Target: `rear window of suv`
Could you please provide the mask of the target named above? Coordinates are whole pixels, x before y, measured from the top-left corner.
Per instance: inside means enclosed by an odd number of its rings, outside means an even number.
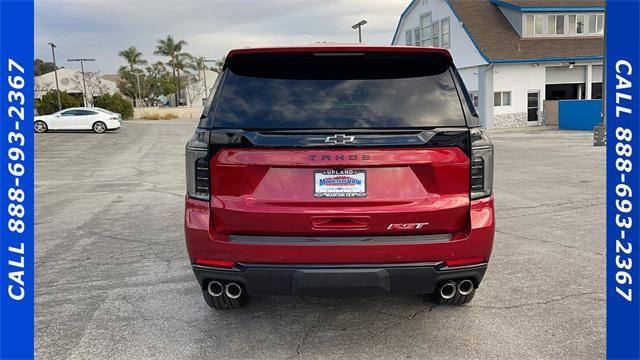
[[[208,116],[213,128],[255,129],[323,129],[396,128],[462,126],[466,124],[460,101],[448,62],[442,55],[434,54],[319,54],[247,54],[233,58],[225,73],[216,105],[211,107]]]

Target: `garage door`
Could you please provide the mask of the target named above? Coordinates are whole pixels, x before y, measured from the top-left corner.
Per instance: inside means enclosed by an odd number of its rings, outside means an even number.
[[[546,67],[546,84],[558,84],[581,83],[585,83],[586,75],[586,66],[581,66],[576,65],[571,69],[567,66]]]

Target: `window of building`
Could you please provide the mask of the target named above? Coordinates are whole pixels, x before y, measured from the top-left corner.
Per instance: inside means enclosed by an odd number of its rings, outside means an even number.
[[[448,16],[447,18],[443,18],[441,21],[441,46],[444,48],[449,48],[450,46],[450,19]]]
[[[555,22],[556,28],[555,32],[557,35],[561,35],[565,34],[565,16],[563,15],[558,15],[560,16],[556,16],[556,24]]]
[[[556,28],[555,24],[557,15],[548,15],[547,24],[547,32],[552,35],[556,34]]]
[[[526,15],[525,20],[525,35],[533,35],[534,33],[534,15]]]
[[[604,15],[602,14],[598,14],[597,17],[597,21],[596,32],[599,34],[603,34],[604,30]]]
[[[583,34],[585,30],[584,24],[585,18],[584,20],[584,15],[577,15],[576,26],[577,24],[576,33],[579,34]]]
[[[544,18],[543,15],[526,15],[525,22],[525,35],[543,35],[543,22]]]
[[[433,21],[432,26],[433,39],[432,43],[434,47],[440,47],[440,21]]]
[[[592,34],[596,33],[596,15],[594,14],[590,15],[589,14],[587,18],[588,24],[588,33]]]
[[[469,97],[470,95],[473,104],[476,109],[479,105],[479,95],[477,91],[472,91],[470,92],[469,93]]]
[[[571,35],[575,35],[576,31],[576,15],[569,15],[568,30],[568,34]]]
[[[535,15],[534,27],[535,29],[535,35],[542,35],[543,33],[543,16],[541,15]]]
[[[432,22],[432,18],[431,13],[427,13],[420,16],[420,24],[422,31],[422,46],[432,46],[433,42]]]
[[[605,18],[603,13],[584,13],[582,14],[549,14],[545,15],[529,14],[524,14],[524,36],[580,36],[584,35],[589,36],[604,34],[604,22]]]
[[[510,106],[511,104],[511,92],[509,91],[507,92],[494,92],[494,106]]]
[[[591,93],[592,91],[591,98],[594,99],[602,99],[602,82],[597,82],[599,83],[594,82],[593,84],[592,82],[592,88]]]
[[[407,30],[405,33],[405,45],[410,46],[414,45],[413,44],[413,40],[412,38],[413,32],[413,30]]]
[[[414,45],[417,46],[421,46],[421,35],[420,37],[421,31],[419,27],[417,27],[413,29],[414,33]]]

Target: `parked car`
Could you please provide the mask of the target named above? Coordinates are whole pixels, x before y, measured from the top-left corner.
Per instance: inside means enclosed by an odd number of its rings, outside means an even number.
[[[471,301],[486,271],[494,240],[493,146],[480,124],[472,103],[447,49],[413,47],[314,46],[233,50],[228,54],[218,87],[186,149],[187,192],[184,217],[186,243],[192,267],[207,304],[216,310],[241,307],[249,295],[355,296],[386,294],[433,294],[439,303],[460,305]]]
[[[108,130],[112,130],[119,129],[122,124],[122,120],[120,114],[111,112],[101,108],[86,108],[69,108],[50,115],[36,116],[34,119],[34,131],[40,133],[52,130],[92,130],[97,133],[102,133]]]

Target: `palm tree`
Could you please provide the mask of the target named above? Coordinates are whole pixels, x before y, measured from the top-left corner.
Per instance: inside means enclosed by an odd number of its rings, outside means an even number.
[[[182,84],[183,84],[182,80],[181,71],[185,77],[189,75],[187,69],[191,68],[191,64],[194,57],[190,54],[185,52],[186,53],[177,53],[174,60],[173,67],[175,68],[177,76],[177,84],[178,92],[182,91],[183,87]]]
[[[142,59],[143,54],[137,50],[135,46],[131,46],[127,49],[123,50],[118,53],[118,55],[124,58],[127,62],[129,66],[129,70],[130,70],[132,74],[136,74],[136,65],[143,65],[148,64],[146,60]],[[139,76],[136,76],[137,82],[137,91],[138,99],[142,100],[141,99],[141,90]],[[134,106],[136,106],[136,100],[134,95]]]
[[[178,56],[181,52],[183,47],[189,44],[183,40],[175,41],[172,35],[167,35],[166,39],[159,39],[157,42],[156,49],[154,52],[155,55],[158,55],[170,57],[169,66],[171,66],[173,75],[177,90],[175,94],[175,98],[176,106],[178,105],[178,94],[180,91],[179,81],[178,76],[176,76],[176,65],[178,58]]]
[[[226,59],[226,56],[223,56],[223,57],[216,61],[214,65],[211,68],[211,70],[219,74],[221,73]]]
[[[204,85],[204,94],[206,98],[208,94],[207,88],[206,71],[207,71],[206,62],[205,58],[201,56],[197,57],[194,57],[189,67],[197,72],[198,76],[199,79],[201,71],[203,75]]]

